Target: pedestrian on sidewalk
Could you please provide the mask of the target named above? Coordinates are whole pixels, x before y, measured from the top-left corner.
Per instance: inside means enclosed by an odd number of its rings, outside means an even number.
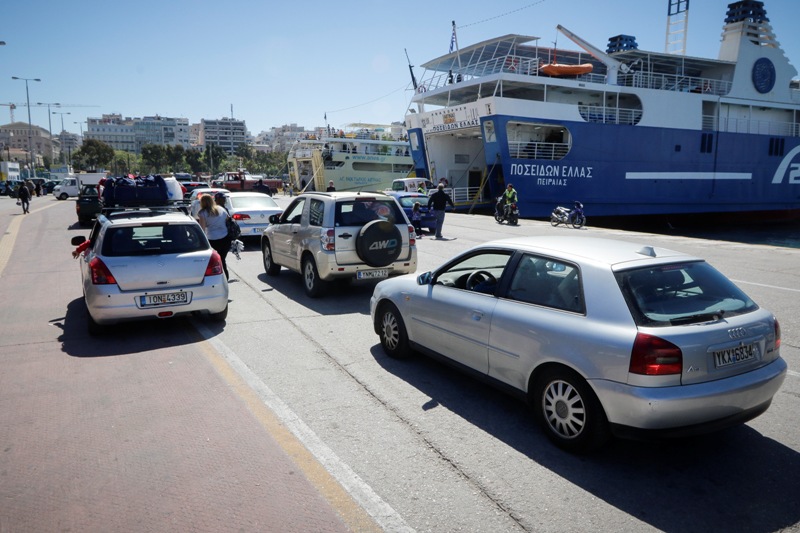
[[[432,207],[436,221],[435,238],[440,240],[444,238],[441,233],[444,221],[447,204],[454,208],[454,204],[450,196],[444,192],[444,183],[439,183],[437,187],[437,191],[430,196],[428,202],[429,211]]]
[[[23,210],[23,214],[29,213],[31,194],[30,190],[24,183],[19,186],[17,193],[20,204]]]

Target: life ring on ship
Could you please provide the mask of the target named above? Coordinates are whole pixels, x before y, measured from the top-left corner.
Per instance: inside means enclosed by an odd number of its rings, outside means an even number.
[[[423,93],[427,91],[427,90],[426,86],[422,85],[421,85],[417,88],[417,92],[419,93]]]

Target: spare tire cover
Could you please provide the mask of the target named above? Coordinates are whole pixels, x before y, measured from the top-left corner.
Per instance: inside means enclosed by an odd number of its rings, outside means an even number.
[[[403,246],[401,231],[393,223],[383,220],[374,220],[363,226],[358,235],[356,242],[356,250],[359,257],[369,266],[377,267],[389,265],[399,257]]]

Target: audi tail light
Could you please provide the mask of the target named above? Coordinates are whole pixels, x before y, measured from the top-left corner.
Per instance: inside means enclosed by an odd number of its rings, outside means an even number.
[[[651,375],[665,375],[682,374],[682,352],[679,347],[668,341],[658,337],[638,332],[632,350],[629,371],[634,374]]]

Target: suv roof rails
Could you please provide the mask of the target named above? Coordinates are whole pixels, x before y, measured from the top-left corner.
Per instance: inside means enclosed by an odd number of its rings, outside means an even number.
[[[172,212],[181,212],[189,216],[189,210],[190,206],[186,203],[160,206],[150,206],[146,205],[138,206],[132,206],[102,207],[101,214],[105,215],[108,219],[115,218],[138,216],[154,216],[160,214]]]

